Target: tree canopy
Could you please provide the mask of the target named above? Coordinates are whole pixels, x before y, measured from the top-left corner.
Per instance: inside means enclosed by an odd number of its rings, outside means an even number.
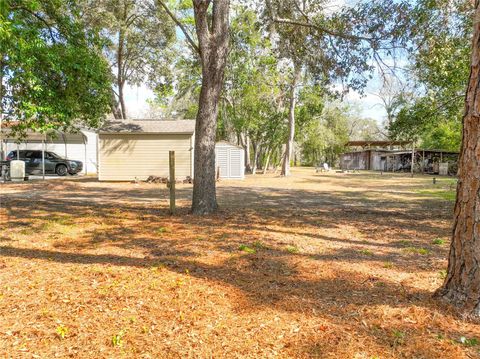
[[[44,131],[50,128],[72,128],[78,125],[96,127],[108,111],[110,100],[110,76],[108,65],[100,52],[101,40],[97,33],[86,30],[79,7],[75,3],[58,0],[9,0],[1,2],[0,13],[0,76],[2,85],[0,94],[1,108],[7,122],[15,122],[14,129],[23,130],[30,128],[35,130]]]
[[[470,37],[473,7],[469,1],[462,0],[448,1],[441,0],[431,1],[419,1],[412,13],[412,21],[416,24],[414,33],[412,32],[408,71],[414,91],[414,96],[404,103],[390,127],[390,131],[395,138],[416,139],[421,146],[454,151],[459,151],[461,139],[461,118],[463,113],[464,99],[464,92],[468,78],[469,71]]]

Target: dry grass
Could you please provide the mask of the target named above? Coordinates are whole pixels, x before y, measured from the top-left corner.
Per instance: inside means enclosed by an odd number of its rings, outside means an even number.
[[[182,184],[179,189],[179,215],[168,216],[167,190],[160,185],[100,183],[86,179],[1,185],[0,262],[0,357],[48,358],[57,357],[102,358],[232,357],[239,358],[280,357],[361,358],[470,358],[479,356],[480,325],[462,320],[452,309],[432,300],[431,295],[444,278],[451,222],[452,200],[440,194],[452,190],[451,180],[442,179],[434,187],[430,177],[370,174],[314,174],[312,169],[296,169],[293,177],[286,179],[271,175],[251,177],[242,182],[219,182],[218,194],[221,210],[218,215],[203,218],[188,215],[191,187]]]

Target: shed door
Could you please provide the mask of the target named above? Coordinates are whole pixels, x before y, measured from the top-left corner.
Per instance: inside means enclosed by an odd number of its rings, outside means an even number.
[[[220,177],[229,177],[229,171],[228,148],[222,147],[218,147],[217,150],[217,160],[216,164],[220,169]]]
[[[241,177],[241,151],[235,148],[233,148],[228,150],[229,154],[230,169],[229,173],[229,177],[233,177],[237,178]]]

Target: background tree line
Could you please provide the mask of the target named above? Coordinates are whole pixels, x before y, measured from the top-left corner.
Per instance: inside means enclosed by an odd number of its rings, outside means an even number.
[[[125,101],[124,86],[144,84],[155,91],[156,97],[152,103],[156,116],[194,118],[206,118],[208,125],[197,127],[198,143],[208,139],[198,150],[202,170],[209,168],[209,199],[214,197],[213,145],[215,140],[224,139],[245,147],[247,169],[253,173],[277,167],[283,175],[288,175],[290,164],[316,165],[325,161],[334,166],[348,139],[399,138],[415,139],[420,146],[452,150],[459,149],[462,106],[462,92],[468,76],[469,34],[472,8],[466,0],[424,0],[414,3],[389,0],[358,2],[353,5],[333,8],[328,2],[301,0],[230,1],[152,0],[80,0],[73,2],[61,0],[8,0],[2,3],[2,79],[1,104],[6,120],[21,119],[20,127],[42,130],[52,127],[98,126],[109,112],[119,119],[130,116]],[[361,118],[358,110],[342,101],[349,90],[364,92],[367,82],[378,73],[385,83],[378,94],[388,115],[384,128],[373,120]],[[217,10],[225,23],[215,23]],[[226,34],[215,33],[215,25],[221,27]],[[213,37],[222,38],[223,42],[213,43]]]

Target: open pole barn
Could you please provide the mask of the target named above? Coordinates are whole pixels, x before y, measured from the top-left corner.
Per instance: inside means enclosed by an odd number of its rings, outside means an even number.
[[[83,162],[83,174],[97,174],[97,135],[94,131],[88,130],[80,130],[75,133],[70,133],[51,130],[46,133],[41,133],[28,131],[20,138],[8,128],[2,128],[0,139],[0,148],[1,158],[5,159],[8,154],[12,151],[29,150],[36,150],[53,152],[61,157],[72,160],[77,160]]]

